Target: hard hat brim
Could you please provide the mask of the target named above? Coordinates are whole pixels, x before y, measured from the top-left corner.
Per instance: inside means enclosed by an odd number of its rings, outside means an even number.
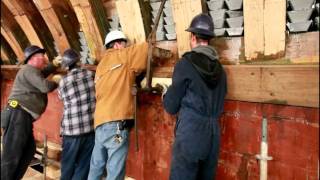
[[[210,31],[198,28],[189,27],[189,28],[184,31],[192,32],[196,34],[207,36],[212,38],[213,36],[214,38],[214,33]]]

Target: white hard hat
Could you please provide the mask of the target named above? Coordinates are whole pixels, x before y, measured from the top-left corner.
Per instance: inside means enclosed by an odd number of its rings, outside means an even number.
[[[127,39],[123,32],[118,30],[112,30],[114,31],[110,31],[106,36],[104,45],[106,46],[107,45],[111,42],[115,40],[121,39],[126,40],[127,40]]]

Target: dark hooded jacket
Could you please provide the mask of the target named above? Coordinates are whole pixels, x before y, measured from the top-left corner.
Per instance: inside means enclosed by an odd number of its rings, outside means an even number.
[[[182,141],[181,148],[189,155],[198,159],[203,159],[209,152],[211,146],[213,134],[219,132],[214,132],[218,127],[218,119],[223,111],[224,99],[227,92],[226,74],[218,60],[218,56],[215,50],[210,46],[199,46],[184,54],[182,58],[176,65],[174,69],[172,83],[164,97],[163,103],[166,111],[171,114],[178,114],[178,117],[176,127],[176,141]]]

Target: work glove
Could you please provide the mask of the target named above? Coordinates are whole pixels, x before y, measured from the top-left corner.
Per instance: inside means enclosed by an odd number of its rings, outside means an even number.
[[[161,90],[162,94],[161,97],[163,101],[163,98],[166,93],[168,89],[168,85],[164,83],[158,83],[157,82],[156,87],[159,87]]]
[[[52,62],[52,64],[56,67],[60,67],[62,62],[62,59],[60,55],[56,57],[55,57]]]
[[[59,74],[55,74],[54,76],[53,74],[52,81],[53,81],[57,83],[58,85],[59,83],[62,78],[63,77]]]

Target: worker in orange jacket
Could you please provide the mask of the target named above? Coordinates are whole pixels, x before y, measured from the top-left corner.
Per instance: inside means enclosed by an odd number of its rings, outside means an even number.
[[[115,30],[108,33],[105,40],[106,52],[102,59],[97,66],[95,79],[96,97],[96,108],[94,116],[95,138],[95,145],[92,154],[88,179],[91,180],[100,180],[106,167],[108,180],[115,180],[124,179],[125,173],[125,163],[128,151],[129,141],[129,130],[134,124],[134,107],[133,96],[131,92],[135,79],[136,74],[146,69],[148,49],[148,44],[144,43],[133,45],[127,48],[127,39],[123,32]]]

